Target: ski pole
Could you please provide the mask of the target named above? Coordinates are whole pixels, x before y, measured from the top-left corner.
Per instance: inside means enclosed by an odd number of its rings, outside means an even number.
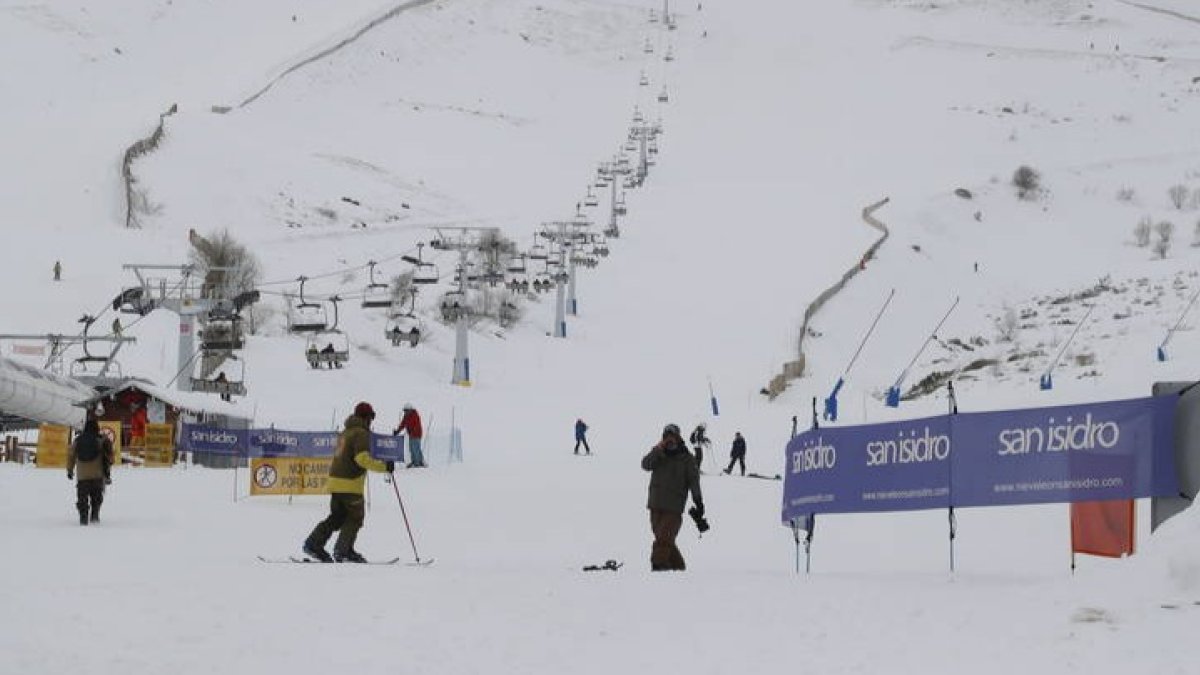
[[[403,502],[398,489],[398,484],[394,476],[394,472],[389,472],[391,480],[399,505],[401,509],[403,518],[411,545],[413,549],[415,561],[420,565],[421,561],[417,548]]]

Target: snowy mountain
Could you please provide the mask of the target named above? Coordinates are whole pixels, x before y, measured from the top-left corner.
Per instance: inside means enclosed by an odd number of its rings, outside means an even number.
[[[1193,624],[1198,581],[1195,513],[1187,512],[1151,537],[1143,526],[1133,560],[1082,559],[1070,574],[1066,506],[959,510],[955,574],[948,576],[945,512],[826,517],[816,531],[812,576],[796,576],[792,533],[779,526],[780,484],[717,475],[735,430],[748,437],[750,469],[778,474],[792,425],[844,375],[841,425],[937,413],[947,406],[941,387],[889,409],[882,398],[957,298],[958,305],[903,379],[904,388],[955,376],[960,410],[983,410],[1140,396],[1157,380],[1192,380],[1199,353],[1193,307],[1157,362],[1155,352],[1197,291],[1200,159],[1194,132],[1200,72],[1199,11],[1183,0],[1022,2],[1018,0],[670,3],[678,28],[668,30],[656,0],[482,0],[85,3],[0,0],[2,89],[4,266],[0,332],[74,333],[81,313],[99,313],[134,279],[122,263],[183,264],[189,235],[226,229],[260,256],[265,280],[244,357],[248,407],[260,426],[327,431],[363,399],[382,412],[376,429],[394,424],[405,401],[420,407],[432,436],[462,428],[465,462],[400,473],[400,487],[421,553],[438,557],[433,568],[262,566],[254,555],[287,555],[326,511],[325,499],[246,498],[246,474],[202,469],[117,471],[101,528],[74,525],[70,488],[58,472],[0,465],[0,524],[15,555],[1,584],[0,650],[17,671],[196,672],[231,670],[471,672],[776,671],[797,664],[824,672],[1012,672],[1192,672],[1194,660],[1179,646]],[[599,167],[623,147],[635,109],[663,128],[646,185],[627,191],[628,214],[597,268],[581,270],[566,339],[554,338],[554,294],[517,298],[521,319],[510,327],[480,320],[470,333],[471,387],[450,386],[456,335],[437,313],[457,256],[417,245],[459,227],[494,227],[526,249],[543,223],[586,214],[603,227],[609,209],[581,205]],[[686,428],[705,420],[716,443],[703,485],[713,529],[698,541],[685,521],[686,575],[650,576],[642,455],[669,421]],[[392,347],[383,336],[387,313],[358,306],[373,259],[383,280],[409,271],[418,249],[441,273],[414,306],[425,330],[419,348]],[[286,300],[303,274],[312,298],[336,295],[352,358],[343,370],[312,370],[304,361],[305,338],[286,332]],[[122,353],[123,370],[165,384],[177,374],[177,317],[159,310],[125,329],[139,341]],[[373,477],[361,549],[373,558],[410,551],[392,488]],[[854,267],[859,273],[813,317],[803,343],[807,372],[773,400],[759,392],[797,355],[806,306]],[[134,228],[130,228],[121,162],[162,120],[162,141],[131,162]],[[1164,256],[1135,240],[1140,220],[1174,223]],[[571,455],[571,426],[580,416],[590,424],[593,458]],[[878,236],[861,211],[887,198],[874,215],[890,233],[873,259],[862,257]],[[1040,185],[1021,196],[1011,179],[1021,165],[1037,170]],[[622,571],[581,576],[582,565],[622,559]],[[892,290],[896,294],[850,369],[859,342]],[[1053,390],[1039,391],[1038,380],[1057,357]],[[1177,208],[1167,191],[1180,184],[1188,194]],[[710,382],[722,414],[709,411]]]

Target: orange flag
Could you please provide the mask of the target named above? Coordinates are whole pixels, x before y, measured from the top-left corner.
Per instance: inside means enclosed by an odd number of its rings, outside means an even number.
[[[1119,500],[1115,501],[1101,501],[1071,503],[1071,539],[1073,552],[1108,557],[1121,557],[1134,554],[1135,530],[1135,504],[1133,500]]]

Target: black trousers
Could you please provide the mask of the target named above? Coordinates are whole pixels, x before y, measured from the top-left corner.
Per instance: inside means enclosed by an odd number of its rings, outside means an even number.
[[[77,497],[76,505],[80,516],[81,523],[86,523],[89,519],[94,522],[98,520],[99,512],[104,496],[104,479],[87,479],[77,481],[76,487]]]
[[[733,455],[728,466],[725,471],[727,474],[731,472],[735,464],[739,464],[741,475],[745,475],[745,470],[744,455]]]
[[[575,454],[578,454],[581,442],[583,446],[588,454],[590,454],[590,447],[585,437],[578,437],[576,441],[574,449]]]
[[[330,500],[330,515],[316,526],[305,542],[322,550],[334,532],[339,532],[334,547],[334,555],[347,553],[354,550],[354,546],[358,533],[365,521],[365,500],[363,494],[333,493]]]

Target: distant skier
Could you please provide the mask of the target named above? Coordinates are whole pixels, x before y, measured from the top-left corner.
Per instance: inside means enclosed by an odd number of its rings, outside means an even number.
[[[122,337],[123,332],[123,328],[119,317],[115,317],[113,321],[111,327],[113,335],[118,338]]]
[[[56,260],[53,267],[53,280],[57,282],[61,281],[62,266],[60,261]]]
[[[691,433],[689,437],[689,442],[691,443],[695,457],[696,465],[698,469],[702,469],[702,461],[705,448],[712,444],[706,433],[706,424],[700,423]]]
[[[586,437],[586,433],[588,429],[588,425],[579,417],[575,424],[574,429],[575,439],[574,454],[578,455],[580,444],[585,448],[586,454],[591,455],[590,447]]]
[[[110,482],[109,469],[113,461],[113,447],[111,441],[100,434],[99,425],[95,419],[88,419],[85,423],[84,428],[68,449],[66,472],[69,480],[76,480],[77,506],[81,525],[98,522],[100,508],[103,502],[106,483]]]
[[[422,447],[423,429],[419,414],[410,402],[403,405],[403,414],[398,427],[393,431],[393,435],[407,433],[409,450],[411,455],[411,460],[407,467],[412,468],[423,468],[427,466],[423,457]]]
[[[745,476],[745,466],[746,444],[745,440],[740,432],[735,432],[735,437],[732,443],[730,455],[731,458],[728,466],[724,471],[725,474],[730,474],[735,464],[739,464],[741,476]]]
[[[651,472],[647,503],[654,540],[651,552],[651,567],[652,571],[686,570],[686,563],[675,542],[681,526],[684,507],[689,491],[694,505],[693,512],[696,518],[703,518],[705,512],[700,488],[699,473],[694,460],[680,434],[679,426],[669,423],[663,431],[661,440],[642,459],[641,465],[644,470]]]
[[[306,539],[302,547],[305,554],[322,562],[342,562],[365,563],[366,559],[353,548],[365,518],[364,484],[367,471],[392,473],[395,469],[392,461],[381,462],[370,456],[370,426],[376,414],[368,402],[360,402],[355,406],[354,413],[346,419],[343,432],[339,435],[335,452],[329,471],[328,486],[330,494],[330,515],[318,524]],[[335,531],[339,532],[332,557],[325,551],[325,545]]]

